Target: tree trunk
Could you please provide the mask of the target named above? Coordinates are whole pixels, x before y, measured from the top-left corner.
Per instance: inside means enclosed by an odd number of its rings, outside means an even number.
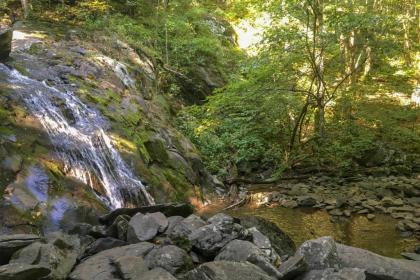
[[[26,19],[28,17],[29,13],[29,9],[28,0],[21,0],[22,8],[23,8],[24,18]]]

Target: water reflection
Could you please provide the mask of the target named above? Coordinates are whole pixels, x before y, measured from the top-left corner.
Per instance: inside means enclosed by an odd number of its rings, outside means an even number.
[[[329,214],[324,211],[319,211],[308,209],[291,209],[278,206],[272,207],[261,207],[257,208],[249,207],[245,207],[235,210],[225,212],[233,216],[250,215],[260,216],[275,223],[280,228],[289,235],[298,246],[306,240],[328,235],[333,236],[335,240],[348,245],[363,248],[382,255],[392,257],[400,257],[400,253],[404,251],[412,251],[415,246],[419,242],[414,238],[403,238],[395,228],[396,222],[392,217],[384,215],[377,215],[373,222],[362,216],[356,216],[350,219],[344,219],[333,222]],[[210,215],[221,209],[206,209],[204,215]]]

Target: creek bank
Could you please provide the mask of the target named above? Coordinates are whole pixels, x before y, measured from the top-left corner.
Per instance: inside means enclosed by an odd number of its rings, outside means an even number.
[[[188,217],[175,216],[166,217],[163,213],[168,205],[161,205],[162,212],[151,212],[139,208],[131,217],[124,214],[118,215],[111,225],[76,224],[70,231],[50,233],[44,236],[24,235],[1,236],[0,245],[8,249],[11,254],[5,257],[0,268],[0,279],[60,279],[85,280],[113,279],[117,280],[138,279],[226,280],[231,279],[259,279],[263,280],[278,279],[376,279],[415,280],[420,276],[420,262],[398,259],[386,258],[368,251],[336,243],[330,236],[304,242],[297,250],[292,241],[278,228],[259,218],[255,227],[248,226],[253,217],[239,219],[220,213],[206,219],[191,213]]]
[[[1,25],[0,27],[0,61],[2,61],[6,60],[9,56],[10,52],[11,54],[13,32],[12,29],[8,28],[1,28]]]
[[[273,206],[277,205],[282,207],[291,208],[301,208],[324,209],[329,213],[333,221],[337,221],[357,215],[363,215],[370,220],[374,220],[377,214],[382,214],[389,215],[398,220],[397,229],[406,235],[416,234],[417,236],[420,232],[420,181],[419,177],[391,176],[389,177],[373,177],[361,178],[356,181],[351,182],[347,182],[343,180],[326,177],[314,178],[305,182],[292,182],[288,183],[247,186],[243,187],[239,200],[260,206],[267,205]],[[243,193],[248,192],[248,197]],[[244,201],[245,197],[249,201]]]

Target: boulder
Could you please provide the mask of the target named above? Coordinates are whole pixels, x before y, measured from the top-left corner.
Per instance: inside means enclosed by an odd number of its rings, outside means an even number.
[[[226,261],[243,262],[247,261],[254,264],[260,268],[268,274],[274,277],[279,277],[281,276],[277,270],[270,262],[270,261],[259,248],[252,243],[248,241],[238,240],[233,240],[226,245],[220,253],[216,256],[215,261]]]
[[[85,255],[88,256],[96,254],[102,251],[110,249],[127,245],[128,244],[124,241],[115,238],[109,237],[105,237],[107,238],[100,238],[96,240],[92,243],[86,248]]]
[[[144,280],[176,280],[176,278],[168,272],[165,270],[159,267],[156,268],[151,270],[143,274],[141,279]]]
[[[263,271],[258,267],[248,262],[241,262],[219,261],[215,261],[213,262],[209,262],[201,265],[195,269],[187,273],[182,279],[185,280],[274,280],[275,278],[270,277]]]
[[[147,266],[151,269],[159,267],[164,269],[172,274],[177,274],[182,273],[187,271],[193,267],[192,259],[186,251],[173,245],[169,245],[153,249],[146,257],[145,259]]]
[[[311,207],[317,204],[317,202],[315,198],[311,196],[301,196],[297,197],[297,202],[298,206],[303,207]]]
[[[125,241],[127,236],[127,232],[129,224],[131,217],[127,215],[119,215],[114,221],[108,228],[107,231],[107,235],[110,236],[120,239]]]
[[[294,254],[296,250],[296,246],[289,236],[286,235],[282,230],[278,228],[278,226],[271,222],[260,217],[252,216],[241,216],[240,219],[240,224],[246,228],[254,227],[264,235],[269,238],[272,246],[277,253],[281,256],[290,256]]]
[[[12,29],[6,28],[8,29],[0,29],[0,61],[3,61],[9,57],[11,51],[12,43],[13,32]]]
[[[71,236],[56,232],[51,234],[47,237],[49,243],[46,244],[38,242],[33,243],[17,252],[13,255],[10,263],[32,265],[36,265],[47,268],[51,271],[51,277],[54,279],[66,279],[68,274],[69,274],[76,263],[80,250],[80,240],[74,236]]]
[[[128,280],[145,279],[141,277],[148,272],[148,268],[142,257],[130,256],[123,256],[114,260],[114,263],[116,267],[116,272],[121,278],[125,280]]]
[[[194,250],[199,253],[208,258],[214,258],[223,247],[231,241],[235,239],[245,239],[249,238],[249,232],[240,225],[232,222],[233,220],[229,222],[225,219],[223,223],[217,224],[210,224],[199,228],[193,231],[188,237]]]
[[[175,226],[180,223],[184,220],[184,218],[180,216],[171,216],[173,217],[168,217],[168,226],[165,232],[166,235],[169,235],[172,231]]]
[[[259,230],[254,227],[248,229],[248,231],[251,235],[252,241],[264,254],[272,263],[277,263],[281,262],[280,257],[277,253],[273,248],[269,239],[269,238],[262,234]]]
[[[300,280],[321,280],[319,279],[326,280],[363,280],[367,279],[364,270],[355,268],[344,268],[339,270],[335,270],[331,268],[327,268],[329,269],[321,270],[312,270],[307,273],[301,277],[297,278]]]
[[[170,233],[170,237],[177,237],[182,236],[186,237],[194,231],[203,226],[207,225],[207,223],[199,217],[193,214],[184,219],[179,223],[175,225]]]
[[[143,241],[147,241],[153,239],[157,234],[160,226],[153,217],[148,215],[144,215],[138,212],[134,217],[132,217],[129,223],[127,231],[127,241],[130,243],[135,243]]]
[[[308,270],[308,265],[302,255],[298,253],[296,253],[296,254],[280,265],[279,270],[280,275],[281,275],[280,279],[285,280],[294,279],[298,276],[304,273]]]
[[[387,258],[376,254],[366,250],[352,247],[340,244],[336,246],[340,262],[343,267],[365,269],[367,276],[380,280],[412,280],[419,279],[420,273],[420,267],[418,262],[408,260]]]
[[[338,256],[336,244],[332,237],[323,237],[313,240],[306,241],[297,249],[297,253],[301,254],[304,258],[307,263],[310,270],[323,270],[329,268],[339,269],[341,266],[340,260]]]
[[[145,206],[137,208],[120,208],[113,211],[105,215],[100,217],[100,222],[107,225],[111,225],[118,216],[123,215],[127,215],[131,217],[138,213],[142,213],[144,214],[148,213],[159,212],[163,213],[166,217],[177,216],[187,217],[193,213],[194,209],[191,204],[183,203],[176,204],[172,204],[168,203],[169,204],[160,204],[149,206]]]
[[[406,259],[415,261],[419,261],[420,263],[420,254],[406,252],[402,252],[404,253],[400,253],[402,254],[400,255]]]
[[[168,220],[165,215],[160,212],[156,212],[152,213],[146,214],[152,217],[159,225],[159,227],[158,231],[161,233],[165,231],[168,226]]]
[[[42,279],[50,274],[50,269],[39,265],[35,265],[23,264],[13,263],[1,266],[0,267],[0,279],[5,280],[17,280]]]
[[[19,250],[35,242],[40,240],[40,237],[36,235],[30,234],[16,234],[14,235],[0,235],[0,265],[8,263],[12,255]]]
[[[120,277],[116,276],[115,273],[116,269],[115,260],[124,256],[126,257],[130,256],[143,258],[154,248],[153,244],[146,242],[141,243],[133,244],[121,247],[117,247],[112,249],[106,250],[99,253],[88,258],[76,266],[73,271],[69,276],[69,279],[74,280],[120,280]]]

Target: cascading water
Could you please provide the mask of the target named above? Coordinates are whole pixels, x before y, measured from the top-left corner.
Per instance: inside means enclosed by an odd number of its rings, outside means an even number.
[[[154,204],[154,200],[139,179],[135,177],[122,159],[119,153],[113,145],[111,139],[105,132],[107,122],[97,111],[88,107],[77,98],[72,91],[61,91],[42,82],[32,79],[21,74],[17,71],[0,63],[0,74],[5,75],[7,80],[18,92],[31,113],[40,121],[46,130],[59,157],[63,161],[66,174],[75,178],[94,188],[100,187],[106,195],[106,199],[113,208],[123,207],[129,204]]]

